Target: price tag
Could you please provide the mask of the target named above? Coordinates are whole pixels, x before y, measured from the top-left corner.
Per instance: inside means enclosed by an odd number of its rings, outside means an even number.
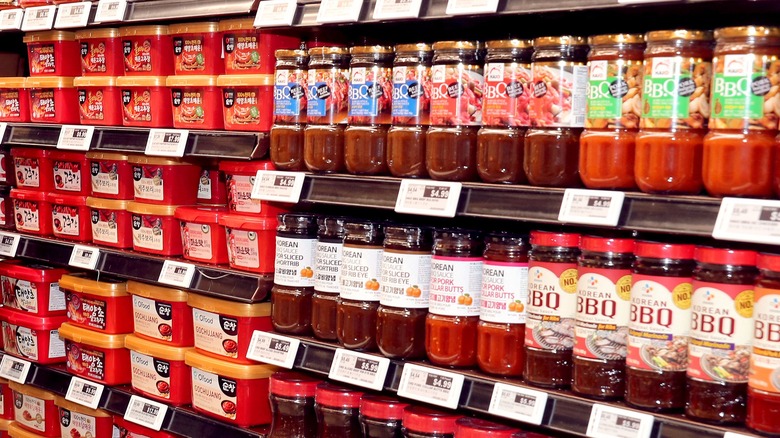
[[[452,409],[457,409],[464,381],[463,375],[411,364],[404,364],[397,394],[399,396]]]
[[[455,217],[462,188],[462,184],[457,182],[448,182],[424,180],[402,179],[394,212],[443,217]]]
[[[268,0],[259,2],[254,24],[255,27],[284,26],[292,26],[297,10],[297,0]]]
[[[24,13],[24,9],[9,9],[7,10],[0,11],[0,30],[17,30],[21,29]]]
[[[723,438],[756,438],[756,436],[754,435],[748,435],[731,432],[725,432],[723,436]]]
[[[63,125],[60,134],[57,145],[57,149],[84,151],[88,151],[90,149],[95,129],[95,126],[71,125]]]
[[[43,6],[28,8],[25,9],[21,30],[26,31],[50,30],[53,26],[55,18],[57,6],[53,5],[49,6]]]
[[[168,409],[167,405],[134,395],[132,395],[126,411],[124,415],[124,420],[152,429],[156,431],[160,431],[163,422]]]
[[[714,238],[718,239],[767,244],[780,244],[780,201],[734,198],[723,198],[712,234]]]
[[[547,404],[548,394],[543,392],[500,383],[495,383],[493,392],[488,410],[491,414],[521,421],[536,425],[541,425]]]
[[[278,366],[289,369],[293,367],[300,344],[300,340],[276,334],[256,330],[253,334],[247,353],[247,358],[260,362]]]
[[[493,13],[497,12],[498,6],[498,0],[448,0],[446,11],[446,15],[461,15],[476,14]]]
[[[0,143],[2,143],[4,139],[8,124],[5,122],[0,122]]]
[[[180,262],[169,260],[165,260],[162,269],[158,278],[158,282],[182,288],[190,288],[196,268],[194,264]]]
[[[418,18],[420,12],[422,0],[376,0],[376,4],[373,13],[373,19],[378,20],[409,18]]]
[[[305,173],[301,172],[292,172],[274,171],[258,170],[251,194],[251,198],[260,200],[293,203],[298,203],[305,178]]]
[[[163,129],[150,129],[149,135],[145,151],[146,155],[173,157],[183,157],[185,152],[187,141],[189,134],[189,130]]]
[[[83,2],[63,4],[59,6],[54,26],[57,29],[84,27],[88,24],[89,17],[91,10],[92,3],[88,1],[87,2]]]
[[[73,376],[71,379],[65,398],[69,401],[88,407],[91,409],[97,409],[102,395],[105,388],[104,385]]]
[[[586,436],[594,438],[649,438],[653,427],[654,417],[651,415],[599,404],[594,404],[592,410],[586,434]]]
[[[5,354],[0,362],[0,377],[22,384],[25,384],[31,367],[31,362],[30,362]]]
[[[0,256],[10,258],[16,257],[21,237],[19,234],[7,232],[0,232]]]
[[[590,190],[582,189],[565,189],[564,196],[559,213],[558,220],[562,222],[595,225],[616,226],[619,220],[625,196],[624,192]]]
[[[91,270],[95,271],[100,254],[100,250],[96,248],[82,245],[75,244],[73,248],[68,264],[74,267]]]
[[[317,23],[335,23],[356,22],[359,20],[361,11],[363,6],[363,0],[322,0],[318,12],[316,20]]]
[[[390,363],[389,359],[347,350],[340,348],[336,350],[329,373],[329,379],[335,380],[380,391],[383,389]]]
[[[127,0],[99,0],[95,18],[95,22],[99,23],[124,21],[127,4]]]

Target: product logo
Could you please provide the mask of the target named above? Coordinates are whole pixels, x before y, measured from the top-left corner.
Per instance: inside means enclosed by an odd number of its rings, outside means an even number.
[[[591,80],[606,80],[607,76],[607,71],[608,65],[607,61],[592,61],[590,64],[590,72],[589,70]]]
[[[749,72],[748,69],[751,60],[747,57],[743,55],[726,55],[724,61],[724,76],[744,76]]]
[[[487,72],[486,77],[488,81],[502,81],[504,76],[504,65],[500,63],[496,63],[494,64],[488,64],[487,67],[488,71]]]
[[[405,83],[406,79],[406,68],[404,67],[395,67],[394,69],[393,82],[398,84],[402,84]]]
[[[276,77],[275,85],[282,86],[284,86],[288,84],[288,71],[284,70],[280,71],[278,71]]]
[[[441,83],[445,82],[445,66],[441,66],[437,65],[438,66],[433,66],[431,70],[432,74],[432,82],[437,83]]]
[[[366,69],[362,67],[357,67],[359,68],[353,68],[352,71],[352,75],[351,80],[353,84],[365,84],[366,80]]]
[[[669,78],[673,77],[674,71],[673,65],[674,61],[672,58],[653,58],[652,67],[652,76],[658,78]]]

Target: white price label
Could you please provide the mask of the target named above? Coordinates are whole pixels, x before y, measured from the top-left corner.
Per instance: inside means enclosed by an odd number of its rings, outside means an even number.
[[[165,260],[162,269],[158,278],[158,282],[182,288],[190,288],[196,269],[195,265],[188,263],[179,262],[170,260]]]
[[[0,143],[3,143],[8,124],[6,123],[8,122],[0,122]]]
[[[16,257],[21,237],[19,234],[7,232],[0,232],[0,256],[10,258]]]
[[[127,0],[99,0],[95,18],[95,22],[99,23],[124,21],[127,7]]]
[[[329,379],[364,387],[379,391],[383,389],[390,363],[388,358],[379,357],[338,348],[334,355],[329,374]]]
[[[780,201],[734,198],[723,198],[712,234],[714,238],[718,239],[767,244],[780,244]]]
[[[258,8],[254,23],[254,27],[281,26],[292,26],[297,10],[297,0],[268,0],[262,1],[258,4]]]
[[[105,388],[104,385],[73,376],[71,379],[65,398],[69,401],[85,406],[91,409],[97,409],[102,395]]]
[[[317,23],[337,23],[356,22],[359,20],[363,5],[363,0],[322,0],[318,12],[316,20]]]
[[[50,6],[43,6],[28,8],[26,8],[21,28],[24,31],[29,31],[50,30],[53,26],[55,18],[57,6],[52,5]]]
[[[91,10],[92,3],[88,1],[87,2],[83,2],[63,4],[59,6],[54,26],[57,29],[84,27],[88,24],[89,17]]]
[[[8,9],[6,10],[0,11],[0,30],[17,30],[21,29],[22,24],[24,15],[24,9]]]
[[[171,157],[183,157],[185,152],[187,141],[189,134],[189,130],[163,129],[150,129],[145,152],[146,155]]]
[[[649,438],[651,434],[655,417],[651,415],[599,404],[594,404],[592,410],[586,434],[586,436],[594,438]]]
[[[293,367],[300,344],[300,340],[276,334],[256,330],[253,334],[246,356],[252,360],[278,366],[289,369]]]
[[[380,20],[410,18],[419,18],[422,0],[377,0],[373,13],[373,19]]]
[[[488,410],[491,414],[521,421],[536,425],[541,425],[547,404],[548,394],[543,392],[500,383],[495,383],[493,392]]]
[[[95,128],[94,126],[70,125],[63,125],[61,129],[57,145],[57,149],[73,150],[80,151],[88,151],[91,146]]]
[[[723,436],[723,438],[755,438],[758,436],[756,435],[748,435],[731,432],[725,432]]]
[[[91,270],[96,270],[97,265],[100,254],[100,249],[78,244],[73,246],[73,249],[68,264],[74,267]]]
[[[160,431],[163,422],[168,409],[167,405],[134,395],[132,395],[126,411],[124,415],[124,420],[152,429],[156,431]]]
[[[463,375],[411,364],[404,364],[402,373],[397,393],[399,396],[452,409],[457,409],[464,381]]]
[[[28,375],[31,368],[31,362],[16,358],[8,354],[4,354],[0,363],[0,377],[22,384],[25,384]]]
[[[459,15],[478,14],[493,13],[497,12],[499,0],[448,0],[446,11],[446,15]]]
[[[402,179],[395,207],[395,212],[440,217],[455,217],[462,188],[462,184],[458,182],[449,182],[424,180]]]
[[[301,172],[292,172],[274,171],[258,170],[251,194],[252,199],[290,203],[298,203],[300,198],[301,191],[305,180],[305,173]]]
[[[558,220],[562,222],[593,225],[616,226],[619,220],[625,197],[625,193],[613,191],[606,191],[579,189],[566,189],[564,194],[559,213]]]

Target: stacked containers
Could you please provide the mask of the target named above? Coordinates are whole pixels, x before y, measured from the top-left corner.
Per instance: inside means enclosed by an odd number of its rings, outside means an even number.
[[[51,234],[51,205],[46,198],[46,193],[51,191],[53,186],[53,175],[51,154],[48,150],[27,148],[11,148],[11,154],[14,165],[13,170],[16,182],[16,188],[10,191],[10,195],[13,200],[15,223],[17,231],[31,233],[45,236]]]
[[[53,192],[48,194],[46,199],[51,205],[52,210],[51,214],[52,230],[55,237],[83,242],[91,240],[91,228],[90,213],[86,201],[90,188],[88,172],[89,166],[88,160],[83,152],[57,151],[51,153],[53,178]]]
[[[80,69],[78,59],[79,46],[75,39],[75,34],[71,32],[59,31],[48,31],[27,34],[23,39],[28,47],[28,59],[31,78],[27,79],[26,84],[30,94],[31,120],[35,122],[48,123],[78,123],[79,119],[76,97],[76,91],[73,87],[73,77],[79,75]]]
[[[55,405],[58,407],[61,436],[68,437],[84,437],[88,436],[97,437],[108,437],[112,435],[113,423],[111,414],[103,410],[91,409],[76,403],[71,402],[62,397],[55,397]]]
[[[93,151],[86,154],[89,164],[91,184],[91,196],[87,198],[86,204],[90,211],[91,235],[92,243],[124,249],[132,247],[132,238],[131,215],[127,210],[129,200],[133,199],[133,170],[129,160],[129,156],[124,154]]]
[[[10,386],[13,391],[14,405],[14,418],[16,423],[11,428],[18,426],[19,430],[31,432],[38,435],[27,434],[30,436],[39,436],[56,437],[60,436],[59,415],[55,402],[56,396],[52,393],[26,385],[21,385],[11,381]],[[15,434],[12,436],[28,436],[23,434]]]

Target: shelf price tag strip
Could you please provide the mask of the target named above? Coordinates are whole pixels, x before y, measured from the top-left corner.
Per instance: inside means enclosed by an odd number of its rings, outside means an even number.
[[[712,234],[715,239],[730,240],[763,244],[780,244],[780,201],[733,198],[723,198]]]
[[[562,222],[590,225],[616,226],[620,218],[625,197],[625,193],[616,191],[606,191],[579,189],[566,189],[564,195],[559,212],[558,220]]]
[[[99,0],[95,17],[95,22],[99,23],[114,22],[119,22],[124,21],[127,4],[127,0]]]
[[[31,362],[20,359],[7,354],[4,354],[0,363],[0,377],[22,384],[25,384],[28,375],[31,368]]]
[[[268,0],[262,1],[258,4],[258,8],[254,23],[255,27],[291,26],[293,23],[297,9],[297,0]]]
[[[96,248],[83,245],[74,245],[68,264],[74,267],[95,271],[100,254],[100,250]]]
[[[361,11],[363,6],[363,0],[322,0],[317,14],[316,21],[318,24],[327,23],[339,23],[356,22],[359,20]]]
[[[404,364],[402,373],[397,393],[399,396],[452,409],[457,409],[464,381],[463,375],[411,364]]]
[[[189,130],[165,129],[150,129],[145,152],[146,155],[170,157],[183,157],[185,152],[187,141],[189,134]]]
[[[338,348],[334,355],[329,374],[329,379],[364,387],[378,391],[383,389],[390,363],[389,359]]]
[[[161,271],[158,278],[158,282],[182,288],[190,288],[194,275],[197,269],[195,265],[171,260],[165,260]]]
[[[488,411],[491,414],[536,425],[541,425],[547,404],[548,398],[548,394],[543,392],[501,383],[495,383]]]
[[[92,3],[89,1],[83,2],[63,4],[59,6],[54,26],[56,29],[77,28],[87,26],[91,10]]]
[[[53,5],[49,6],[41,6],[26,9],[22,23],[21,30],[26,31],[50,30],[53,26],[55,18],[57,6]]]
[[[132,395],[129,402],[127,409],[124,415],[124,420],[152,429],[156,431],[160,431],[163,422],[168,409],[167,405],[134,395]]]
[[[85,406],[91,409],[97,409],[102,395],[105,388],[104,385],[73,376],[71,380],[65,396],[66,400]]]
[[[0,256],[5,257],[12,258],[16,257],[18,251],[18,247],[21,240],[21,236],[19,234],[7,232],[0,232]]]
[[[594,404],[591,413],[586,434],[587,437],[596,438],[650,438],[653,429],[654,417],[651,415],[599,404]]]
[[[17,30],[21,29],[24,15],[24,9],[9,9],[7,10],[0,11],[0,31],[5,30]]]
[[[443,217],[452,217],[456,215],[462,189],[462,184],[458,182],[450,182],[423,180],[402,179],[395,206],[395,212],[420,215]]]
[[[301,172],[290,172],[259,170],[256,175],[252,191],[250,197],[254,199],[279,202],[292,203],[299,203],[302,188],[305,180],[305,173]]]
[[[398,19],[409,18],[419,18],[422,0],[377,0],[373,13],[373,19],[378,20]]]
[[[260,331],[254,331],[247,353],[247,358],[260,362],[278,366],[292,370],[300,344],[300,340],[272,333]]]
[[[754,436],[741,434],[732,432],[725,432],[723,436],[723,438],[755,438]]]
[[[446,11],[446,15],[464,15],[473,14],[496,13],[498,8],[498,0],[448,0]]]
[[[90,149],[95,130],[95,126],[71,125],[63,125],[61,129],[60,134],[56,148],[65,150],[86,151]]]

